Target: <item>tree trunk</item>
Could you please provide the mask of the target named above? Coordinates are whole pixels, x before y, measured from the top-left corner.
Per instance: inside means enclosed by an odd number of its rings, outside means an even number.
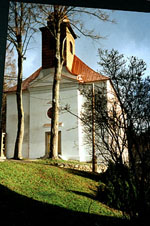
[[[60,83],[62,68],[61,56],[60,39],[60,23],[58,19],[58,23],[57,21],[55,26],[56,34],[56,44],[55,63],[55,68],[53,84],[52,97],[52,115],[51,126],[50,151],[50,155],[49,157],[53,159],[57,159],[58,157],[58,136],[59,118],[59,95]]]
[[[18,123],[17,134],[15,146],[14,155],[14,159],[21,159],[22,157],[22,147],[24,132],[24,113],[23,109],[22,92],[22,83],[23,65],[23,58],[20,50],[18,53],[18,79],[17,88],[16,97],[17,103],[18,119]]]
[[[94,82],[92,85],[92,172],[97,172],[97,159],[95,147],[95,91]]]

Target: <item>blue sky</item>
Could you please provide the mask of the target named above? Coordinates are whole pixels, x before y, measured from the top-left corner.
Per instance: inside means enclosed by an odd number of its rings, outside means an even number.
[[[82,37],[82,36],[76,40],[76,55],[80,58],[89,66],[96,71],[100,69],[97,63],[99,60],[98,55],[98,51],[97,53],[98,48],[107,49],[111,50],[113,48],[119,51],[119,53],[123,54],[128,57],[132,56],[136,56],[140,59],[143,59],[147,64],[148,68],[146,73],[150,76],[150,13],[129,12],[121,11],[111,11],[107,10],[113,20],[114,18],[116,22],[115,24],[110,23],[106,23],[100,22],[96,20],[89,20],[89,18],[84,17],[87,27],[94,27],[96,31],[100,33],[101,35],[106,37],[105,39],[101,39],[95,42],[88,38]],[[26,55],[27,59],[24,62],[24,77],[28,77],[30,75],[41,66],[41,48],[42,50],[41,41],[41,34],[40,32],[35,35],[34,41],[32,41],[28,51]]]

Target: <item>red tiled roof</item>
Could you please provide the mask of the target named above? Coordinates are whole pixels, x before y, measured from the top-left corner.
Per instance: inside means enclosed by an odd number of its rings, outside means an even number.
[[[71,73],[78,76],[77,78],[80,83],[96,82],[97,81],[108,80],[109,78],[100,74],[96,72],[88,66],[76,56],[74,56],[74,60],[73,62],[72,69]]]
[[[30,76],[22,82],[22,90],[26,90],[29,85],[29,83],[33,81],[33,80],[39,76],[40,72],[42,69],[42,67],[41,67]],[[17,86],[14,86],[5,91],[6,92],[15,92],[17,88]]]
[[[75,80],[76,80],[80,83],[87,83],[99,81],[108,80],[109,78],[100,74],[96,72],[88,66],[76,56],[74,56],[74,59],[72,67],[72,71],[70,73],[75,76]],[[28,87],[30,82],[31,82],[39,76],[40,72],[42,69],[42,67],[41,67],[30,76],[22,82],[22,90],[26,90]],[[6,92],[15,92],[17,88],[17,86],[14,86],[5,91]]]

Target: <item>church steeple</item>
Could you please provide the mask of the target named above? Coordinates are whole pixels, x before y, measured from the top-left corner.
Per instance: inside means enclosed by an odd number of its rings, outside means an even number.
[[[51,28],[52,30],[52,26],[50,21],[48,21],[47,25],[49,26],[45,27],[40,28],[40,29],[42,33],[42,68],[45,69],[54,67],[55,48],[55,40],[53,35],[50,31]],[[75,40],[77,37],[71,27],[68,19],[64,19],[63,23],[61,25],[61,44],[66,36],[66,39],[64,49],[64,54],[65,60],[64,65],[66,65],[71,72],[73,60],[75,53]]]

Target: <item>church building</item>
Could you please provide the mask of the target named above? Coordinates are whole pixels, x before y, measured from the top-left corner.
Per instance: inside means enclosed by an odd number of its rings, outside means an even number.
[[[73,116],[75,115],[79,117],[81,112],[84,101],[84,97],[80,93],[79,89],[80,85],[91,85],[95,83],[99,85],[105,84],[106,89],[110,89],[111,85],[110,79],[94,71],[75,55],[75,43],[76,35],[71,27],[69,23],[64,22],[62,34],[66,36],[65,51],[65,60],[62,72],[60,87],[60,108],[63,109],[66,105],[70,106],[71,114],[69,112],[60,110],[59,121],[59,130],[58,153],[62,159],[68,160],[91,161],[91,151],[90,147],[85,145],[85,139],[84,129],[82,124],[78,117]],[[47,27],[41,27],[42,41],[42,65],[34,73],[24,80],[22,85],[23,95],[24,119],[25,120],[24,135],[22,151],[23,158],[35,159],[43,157],[49,152],[51,123],[52,91],[54,68],[54,55],[55,53],[53,36],[50,33]],[[16,92],[16,85],[7,91],[7,105],[6,128],[7,137],[6,152],[6,158],[12,158],[14,154],[14,148],[17,131],[17,117]]]

